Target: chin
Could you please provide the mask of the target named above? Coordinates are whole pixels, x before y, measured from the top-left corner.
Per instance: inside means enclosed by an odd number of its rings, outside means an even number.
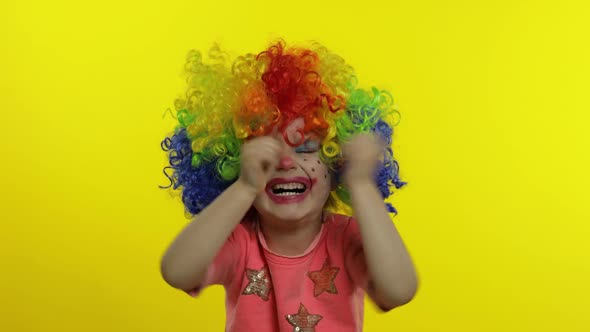
[[[260,197],[254,206],[260,215],[287,222],[300,220],[313,215],[320,214],[323,209],[323,205],[316,206],[313,202],[306,200],[297,203],[281,204],[276,203],[266,197]]]

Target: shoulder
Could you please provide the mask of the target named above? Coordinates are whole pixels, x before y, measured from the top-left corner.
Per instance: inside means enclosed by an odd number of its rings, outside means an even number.
[[[233,230],[228,237],[226,242],[235,247],[239,250],[243,250],[246,246],[247,248],[250,242],[256,241],[256,223],[252,222],[246,220],[239,223]]]
[[[325,222],[325,226],[327,229],[328,234],[330,234],[339,238],[344,238],[359,233],[359,230],[357,222],[355,218],[350,216],[335,213],[331,213],[326,216]]]
[[[328,213],[325,219],[325,224],[330,228],[341,229],[345,229],[349,227],[356,227],[357,223],[356,219],[354,217],[346,215],[335,213]]]

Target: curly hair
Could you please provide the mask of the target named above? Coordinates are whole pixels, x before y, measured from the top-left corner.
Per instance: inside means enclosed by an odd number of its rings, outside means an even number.
[[[192,49],[188,54],[185,66],[187,88],[184,97],[175,101],[177,128],[163,140],[161,145],[168,155],[169,165],[163,169],[170,182],[165,188],[181,191],[186,214],[198,214],[238,178],[240,167],[240,146],[248,138],[267,135],[276,127],[281,131],[288,145],[297,146],[301,140],[291,141],[284,130],[294,119],[304,119],[304,127],[298,130],[301,139],[310,132],[322,138],[320,157],[328,166],[336,183],[325,208],[336,210],[350,210],[350,194],[341,181],[341,171],[344,166],[340,145],[354,135],[363,132],[374,132],[388,144],[374,178],[384,200],[393,193],[392,188],[398,189],[407,184],[399,179],[399,168],[391,147],[394,126],[399,122],[399,113],[393,106],[393,98],[389,92],[374,88],[366,90],[357,87],[357,81],[353,68],[340,57],[316,42],[307,47],[287,47],[284,41],[278,41],[259,54],[246,54],[230,61],[228,56],[216,45],[208,52],[209,60],[205,63],[200,52]],[[388,212],[397,213],[396,209],[387,202]]]

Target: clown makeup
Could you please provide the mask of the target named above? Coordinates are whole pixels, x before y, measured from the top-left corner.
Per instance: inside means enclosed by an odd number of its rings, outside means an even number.
[[[283,149],[276,168],[264,191],[259,194],[254,202],[254,206],[261,215],[284,221],[293,220],[300,220],[304,218],[320,216],[330,192],[330,179],[327,166],[320,159],[320,153],[321,143],[320,138],[313,135],[302,135],[303,119],[297,119],[290,124],[283,133],[273,132],[272,136],[282,143]],[[289,145],[287,141],[298,144],[295,146]]]

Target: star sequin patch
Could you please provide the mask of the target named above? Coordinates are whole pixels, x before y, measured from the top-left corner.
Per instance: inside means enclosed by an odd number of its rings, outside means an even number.
[[[301,303],[297,314],[291,314],[285,316],[290,325],[294,326],[293,332],[315,332],[315,327],[318,323],[323,317],[321,315],[311,314],[309,313],[302,303]]]
[[[314,282],[314,298],[325,292],[333,294],[338,294],[334,281],[339,271],[339,267],[330,267],[328,260],[326,259],[321,269],[317,271],[311,271],[307,273],[308,277]]]
[[[242,293],[244,295],[249,295],[254,294],[259,296],[263,301],[268,301],[269,297],[269,293],[272,288],[271,282],[269,278],[269,271],[266,265],[259,270],[251,269],[247,268],[245,273],[248,280],[249,281]]]

